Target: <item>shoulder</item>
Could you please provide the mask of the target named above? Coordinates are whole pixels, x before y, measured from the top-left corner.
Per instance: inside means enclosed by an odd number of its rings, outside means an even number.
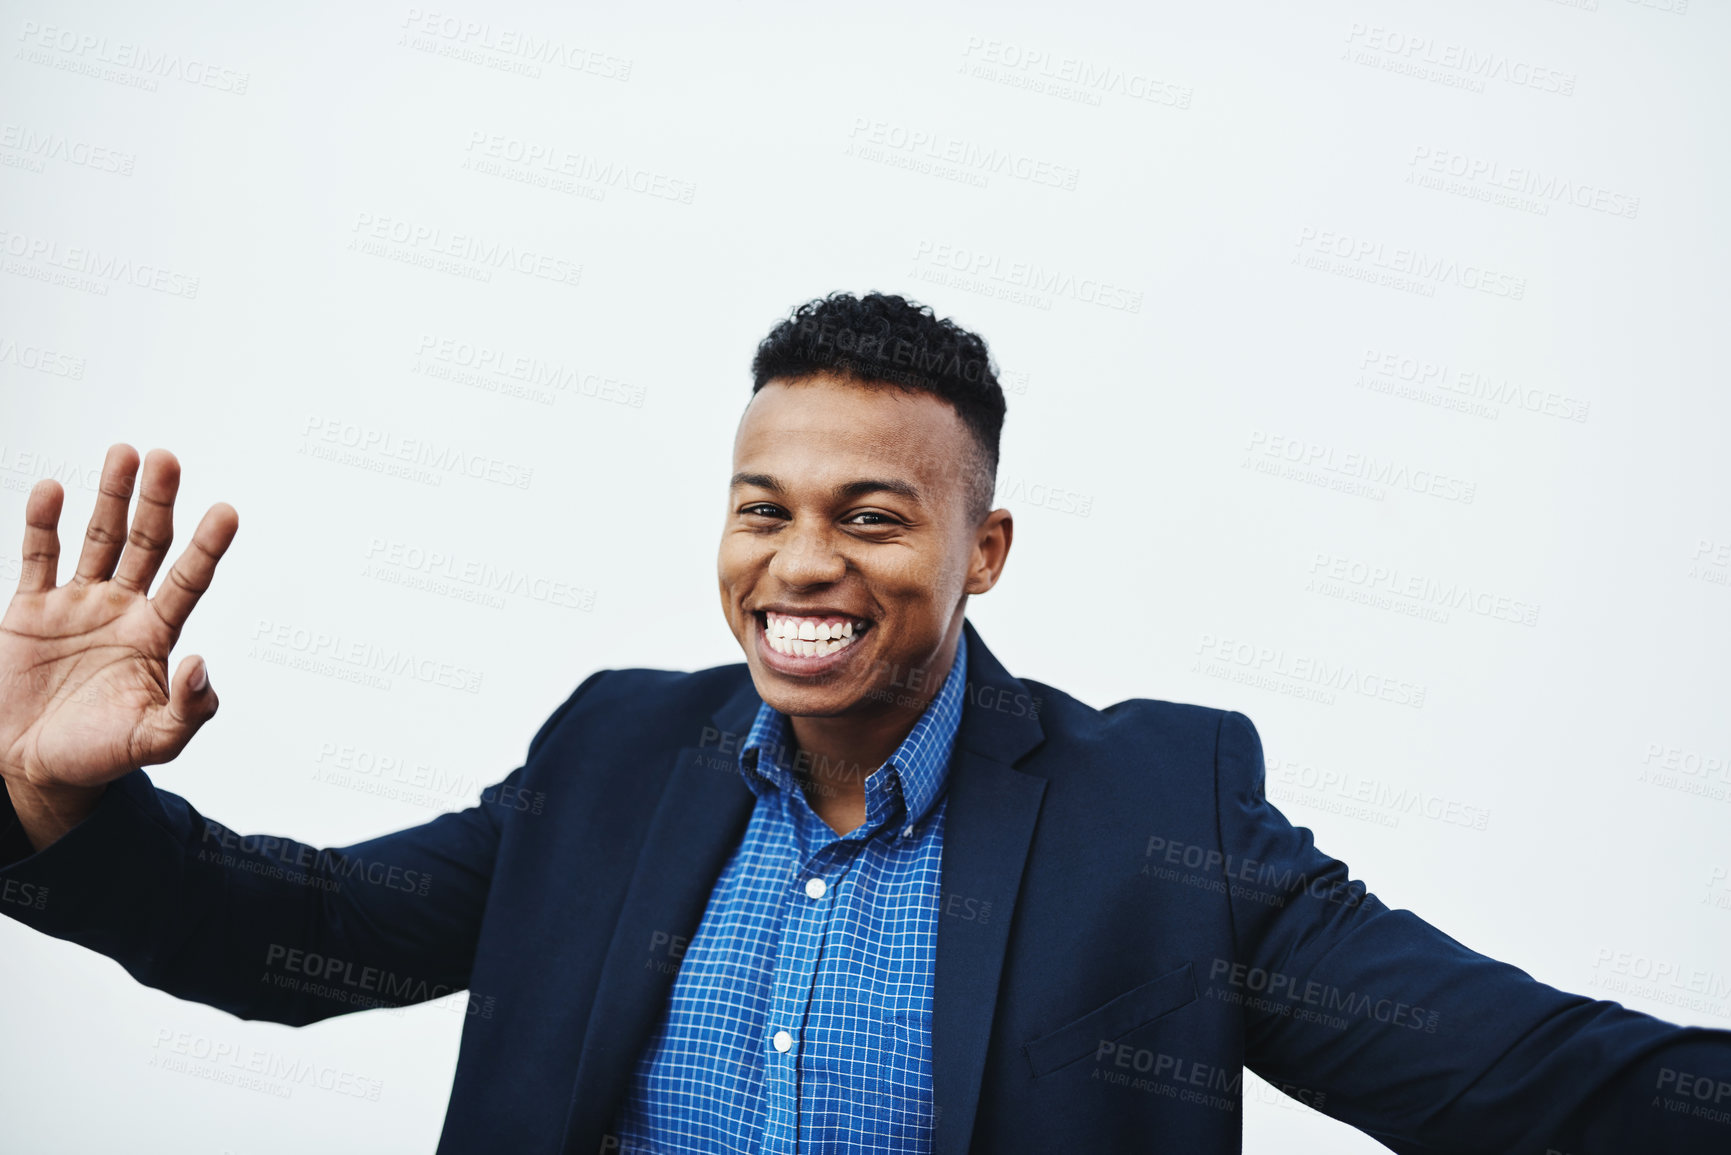
[[[1031,679],[1021,679],[1049,736],[1076,740],[1114,742],[1137,739],[1156,733],[1176,740],[1205,742],[1212,746],[1223,730],[1255,732],[1249,718],[1236,710],[1154,698],[1130,698],[1098,709],[1059,689]]]
[[[1181,767],[1189,771],[1216,768],[1260,776],[1261,739],[1251,719],[1238,710],[1155,698],[1130,698],[1099,709],[1047,684],[1022,678],[1046,736],[1041,752],[1067,760],[1093,756],[1122,765]]]
[[[548,741],[563,744],[581,736],[606,735],[623,742],[642,742],[646,729],[676,745],[697,745],[710,717],[752,685],[748,668],[742,661],[691,672],[648,668],[602,669],[588,676],[548,718],[531,743],[531,752]]]

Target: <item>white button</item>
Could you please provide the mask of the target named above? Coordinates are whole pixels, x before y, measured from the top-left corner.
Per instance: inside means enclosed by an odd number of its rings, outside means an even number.
[[[826,891],[826,884],[821,878],[813,877],[806,882],[805,890],[808,896],[813,899],[821,899]]]
[[[778,1052],[786,1052],[792,1047],[792,1037],[785,1029],[777,1032],[773,1038],[773,1045]]]
[[[902,833],[902,837],[906,837],[911,836],[914,830],[914,826],[910,824],[903,829]]]

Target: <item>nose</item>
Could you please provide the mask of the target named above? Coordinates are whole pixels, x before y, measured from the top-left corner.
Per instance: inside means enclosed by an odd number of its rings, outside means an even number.
[[[844,575],[847,567],[846,559],[836,550],[833,537],[826,527],[794,524],[777,536],[775,553],[768,567],[770,575],[788,587],[803,588],[838,582]]]

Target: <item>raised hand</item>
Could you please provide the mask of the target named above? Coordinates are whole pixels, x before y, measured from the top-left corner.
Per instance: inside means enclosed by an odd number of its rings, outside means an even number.
[[[218,701],[199,656],[184,657],[170,681],[167,657],[238,527],[238,513],[224,502],[211,506],[153,598],[148,593],[173,537],[172,513],[179,482],[179,463],[168,450],[152,450],[144,460],[142,486],[129,535],[126,516],[140,460],[131,445],[115,444],[106,455],[97,499],[74,577],[56,586],[63,491],[54,480],[39,481],[27,497],[22,571],[18,587],[0,622],[0,774],[33,843],[42,844],[25,811],[38,806],[75,820],[102,787],[136,768],[172,760],[217,709]]]

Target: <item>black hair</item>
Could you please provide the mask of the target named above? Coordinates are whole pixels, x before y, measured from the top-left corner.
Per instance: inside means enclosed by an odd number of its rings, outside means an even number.
[[[972,462],[956,463],[970,472],[969,512],[976,522],[990,510],[995,489],[1000,436],[1007,405],[985,340],[947,318],[937,318],[931,307],[896,295],[870,292],[860,297],[838,290],[798,306],[759,343],[752,363],[753,395],[774,379],[794,381],[819,373],[830,373],[865,385],[888,385],[933,394],[951,405],[971,434],[976,448]]]

